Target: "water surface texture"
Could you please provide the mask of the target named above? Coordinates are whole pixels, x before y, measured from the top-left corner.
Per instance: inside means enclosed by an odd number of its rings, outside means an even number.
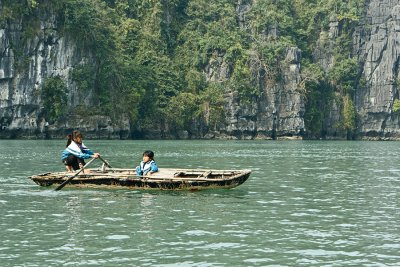
[[[400,266],[400,142],[268,141],[85,141],[86,145],[99,152],[115,167],[135,167],[141,159],[141,153],[148,148],[154,150],[159,167],[230,169],[253,169],[250,179],[237,188],[188,192],[88,189],[65,188],[57,193],[52,188],[40,187],[27,178],[31,174],[64,170],[59,158],[66,141],[42,141],[0,140],[0,266]]]

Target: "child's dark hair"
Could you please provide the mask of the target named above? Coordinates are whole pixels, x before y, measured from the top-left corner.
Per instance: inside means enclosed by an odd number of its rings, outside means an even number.
[[[147,156],[151,159],[155,158],[154,157],[154,152],[150,150],[147,150],[143,152],[143,156]]]
[[[68,134],[67,137],[68,141],[67,139],[67,143],[66,147],[68,147],[71,143],[71,141],[75,141],[77,137],[79,137],[83,138],[82,134],[79,132],[81,131],[75,130],[71,133],[73,134]]]

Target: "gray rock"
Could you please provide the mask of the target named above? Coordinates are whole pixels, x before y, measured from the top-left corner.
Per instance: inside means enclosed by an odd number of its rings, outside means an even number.
[[[117,123],[107,116],[73,116],[54,122],[47,122],[41,115],[43,110],[40,95],[40,89],[44,81],[49,77],[59,76],[65,81],[68,91],[68,107],[73,108],[83,102],[90,105],[93,101],[91,92],[83,99],[71,77],[72,71],[79,66],[93,60],[90,51],[82,49],[68,33],[60,34],[57,30],[57,17],[52,14],[40,14],[40,28],[36,35],[26,39],[22,38],[24,32],[22,20],[17,20],[6,25],[0,32],[0,137],[6,138],[21,137],[54,138],[63,137],[70,130],[78,128],[86,132],[87,138],[127,138],[132,135],[129,120],[123,117]],[[301,50],[296,47],[288,47],[284,59],[275,66],[278,73],[272,73],[269,66],[256,65],[258,59],[255,51],[250,55],[251,71],[257,78],[256,82],[260,93],[251,99],[249,103],[242,104],[236,93],[228,87],[225,94],[225,111],[227,116],[224,124],[218,126],[219,131],[200,133],[184,131],[174,134],[156,129],[139,129],[145,138],[192,138],[239,139],[292,139],[301,138],[306,131],[304,122],[305,104],[304,93],[299,90],[301,67]],[[399,115],[393,112],[393,102],[399,98],[400,65],[400,0],[369,0],[362,26],[356,29],[353,36],[353,53],[358,56],[362,79],[366,81],[365,85],[357,87],[354,102],[358,113],[357,136],[361,139],[383,140],[400,139]],[[335,40],[340,34],[340,23],[333,17],[329,24],[329,29],[321,32],[313,54],[314,61],[319,63],[325,71],[329,71],[335,62],[332,53],[335,45]],[[203,72],[207,80],[213,82],[224,82],[229,80],[234,70],[233,64],[227,61],[223,52],[214,52]],[[337,129],[337,122],[341,120],[340,107],[333,103],[330,109],[330,113],[324,122],[327,138],[345,138],[344,134]],[[236,9],[239,25],[246,32],[251,25],[246,16],[251,7],[251,1],[238,0]],[[279,34],[276,27],[272,26],[262,32],[260,38],[264,41]]]
[[[382,1],[375,0],[370,2],[368,7],[366,20],[371,23],[369,32],[363,29],[368,34],[356,33],[361,41],[357,42],[356,48],[361,61],[364,61],[363,76],[367,82],[366,88],[362,88],[357,91],[356,105],[359,116],[359,121],[358,130],[360,136],[378,136],[384,138],[398,139],[400,137],[399,120],[398,115],[392,112],[393,104],[394,100],[399,98],[398,86],[395,81],[400,79],[399,73],[400,51],[400,6],[399,1],[390,0]]]
[[[57,20],[54,15],[40,14],[40,28],[36,34],[30,38],[22,39],[23,33],[23,21],[17,21],[6,25],[6,27],[0,30],[0,137],[6,138],[13,137],[64,137],[65,132],[78,128],[88,131],[90,136],[106,138],[112,138],[129,137],[130,123],[114,124],[109,117],[91,116],[85,116],[79,120],[69,118],[64,124],[60,121],[51,126],[41,116],[42,109],[40,95],[40,89],[46,78],[58,76],[65,81],[68,92],[68,105],[72,109],[82,102],[91,104],[91,93],[82,101],[76,87],[71,78],[71,71],[82,64],[91,60],[91,53],[80,48],[67,32],[61,36],[57,31]],[[17,52],[23,56],[16,57]]]

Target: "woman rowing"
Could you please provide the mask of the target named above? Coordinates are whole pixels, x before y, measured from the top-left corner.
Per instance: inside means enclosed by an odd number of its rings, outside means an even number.
[[[66,148],[63,152],[61,158],[62,161],[66,167],[68,172],[72,172],[73,170],[77,170],[81,168],[85,165],[84,159],[93,158],[97,158],[101,155],[99,153],[95,153],[86,147],[83,143],[83,137],[79,130],[74,130],[73,133],[68,135],[68,139],[67,143]]]

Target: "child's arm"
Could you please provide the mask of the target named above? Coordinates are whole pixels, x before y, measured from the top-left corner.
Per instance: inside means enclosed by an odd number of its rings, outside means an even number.
[[[143,172],[140,166],[137,166],[135,170],[137,175],[143,175]]]
[[[151,173],[158,172],[158,168],[155,162],[154,161],[151,165],[151,169],[149,173]]]

